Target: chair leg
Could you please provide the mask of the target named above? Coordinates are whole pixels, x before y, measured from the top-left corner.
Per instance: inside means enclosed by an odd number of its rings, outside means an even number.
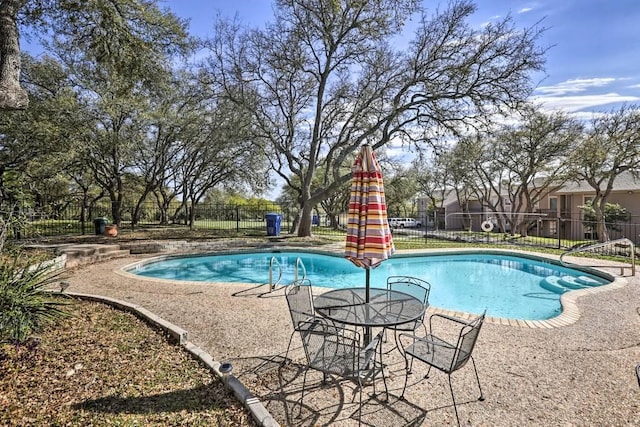
[[[449,382],[450,390],[454,407],[454,409],[458,426],[460,426],[459,415],[458,417],[457,407],[453,391],[451,379],[451,374],[448,374],[448,378]],[[480,395],[478,399],[480,401],[484,401],[484,398],[480,383],[478,374],[475,363],[473,357],[470,357],[474,370],[478,386],[480,393]]]
[[[408,381],[409,369],[409,361],[406,354],[405,355],[405,374],[404,383],[400,399],[402,399],[404,398],[404,394],[407,386]]]
[[[291,335],[290,338],[285,355],[282,365],[286,364],[287,362],[288,355],[292,341],[296,331],[294,330]]]
[[[360,378],[358,378],[359,392],[359,396],[358,421],[358,425],[359,427],[361,426],[362,406],[362,390],[363,386],[362,382]]]
[[[422,325],[424,329],[425,333],[425,336],[429,335],[430,331],[427,328],[426,324],[423,321]]]
[[[459,415],[458,417],[457,407],[453,391],[452,387],[451,376],[452,375],[448,374],[449,385],[450,387],[450,391],[452,398],[453,404],[457,422],[457,425],[460,426]]]
[[[433,366],[429,365],[427,371],[427,372],[424,377],[425,379],[429,378],[430,372],[432,367]]]
[[[388,402],[389,400],[389,396],[388,387],[386,381],[386,377],[384,373],[384,369],[385,368],[381,367],[381,371],[383,380],[383,384],[385,389],[385,397]]]
[[[379,361],[376,361],[374,358],[373,365],[373,381],[374,395],[376,395],[375,377],[376,375],[376,365],[379,364],[380,366],[381,373],[385,390],[385,394],[387,401],[389,398],[389,394],[387,385],[386,381],[386,377],[384,371],[384,366],[382,362],[382,346],[380,345],[378,349],[378,353]]]
[[[301,418],[302,416],[301,412],[302,410],[302,406],[305,392],[306,378],[308,370],[309,369],[305,369],[303,377],[302,393],[299,404],[299,412],[297,418]]]
[[[480,396],[478,398],[479,401],[484,401],[485,399],[483,395],[483,392],[480,383],[479,376],[477,371],[475,362],[473,357],[471,355],[471,360],[474,370],[478,386],[480,392]]]
[[[395,341],[395,345],[401,354],[405,359],[405,362],[407,359],[406,354],[407,353],[403,351],[403,348],[399,339],[399,335],[396,330],[394,333]],[[413,356],[411,359],[410,367],[406,365],[405,369],[407,375],[412,373],[413,360]],[[413,342],[415,345],[415,337],[414,335]]]

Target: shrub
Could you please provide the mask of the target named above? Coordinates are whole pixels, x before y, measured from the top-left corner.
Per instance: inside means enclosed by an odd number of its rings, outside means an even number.
[[[11,342],[17,344],[23,344],[46,324],[56,319],[67,315],[63,308],[68,302],[54,296],[48,289],[52,284],[60,279],[61,271],[54,272],[52,266],[44,262],[38,261],[29,267],[24,267],[35,259],[21,256],[20,252],[10,255],[5,254],[0,259],[0,342]]]
[[[628,210],[620,205],[621,204],[606,203],[603,211],[604,221],[607,228],[611,230],[620,231],[621,229],[617,222],[630,222],[631,216]],[[583,213],[583,225],[591,229],[595,229],[597,223],[597,219],[595,211],[590,200],[584,205],[579,207]]]

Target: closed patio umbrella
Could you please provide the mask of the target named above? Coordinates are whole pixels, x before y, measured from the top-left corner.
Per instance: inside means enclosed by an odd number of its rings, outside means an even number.
[[[353,176],[348,213],[345,257],[358,266],[366,270],[366,302],[369,302],[370,274],[370,269],[377,267],[381,262],[389,258],[395,251],[390,228],[388,224],[382,174],[378,163],[370,145],[364,145],[353,166]]]

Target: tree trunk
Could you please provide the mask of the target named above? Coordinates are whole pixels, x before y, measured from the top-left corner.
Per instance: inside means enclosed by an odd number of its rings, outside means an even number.
[[[195,221],[196,217],[196,209],[197,205],[195,201],[192,198],[190,206],[188,206],[188,226],[190,231],[194,230]]]
[[[519,221],[518,229],[518,233],[520,236],[520,237],[524,238],[528,236],[528,222],[524,221]]]
[[[121,203],[121,198],[113,193],[110,199],[111,203],[111,207],[112,223],[120,227],[121,225],[121,218],[122,214]]]
[[[26,109],[28,105],[28,97],[27,93],[20,85],[20,74],[21,64],[20,59],[19,36],[17,28],[16,21],[18,11],[23,5],[26,0],[4,0],[0,2],[0,110],[9,110]]]
[[[313,206],[308,203],[303,205],[300,215],[298,230],[298,237],[310,237],[312,229],[311,224],[311,215],[313,210]]]
[[[339,215],[335,213],[329,213],[328,216],[329,220],[329,224],[333,230],[337,230],[339,227],[339,223],[338,221]]]
[[[602,205],[600,205],[594,208],[596,215],[596,226],[598,237],[599,242],[605,242],[609,240],[608,232],[605,221]]]

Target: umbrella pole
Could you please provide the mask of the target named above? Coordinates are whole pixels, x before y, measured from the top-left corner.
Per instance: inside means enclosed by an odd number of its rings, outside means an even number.
[[[370,302],[370,268],[365,268],[366,273],[365,278],[365,300],[367,304]],[[364,342],[365,346],[369,344],[371,341],[371,327],[367,326],[365,327]]]
[[[366,278],[365,282],[366,288],[365,298],[365,302],[368,303],[370,302],[370,269],[368,268],[366,268]]]

